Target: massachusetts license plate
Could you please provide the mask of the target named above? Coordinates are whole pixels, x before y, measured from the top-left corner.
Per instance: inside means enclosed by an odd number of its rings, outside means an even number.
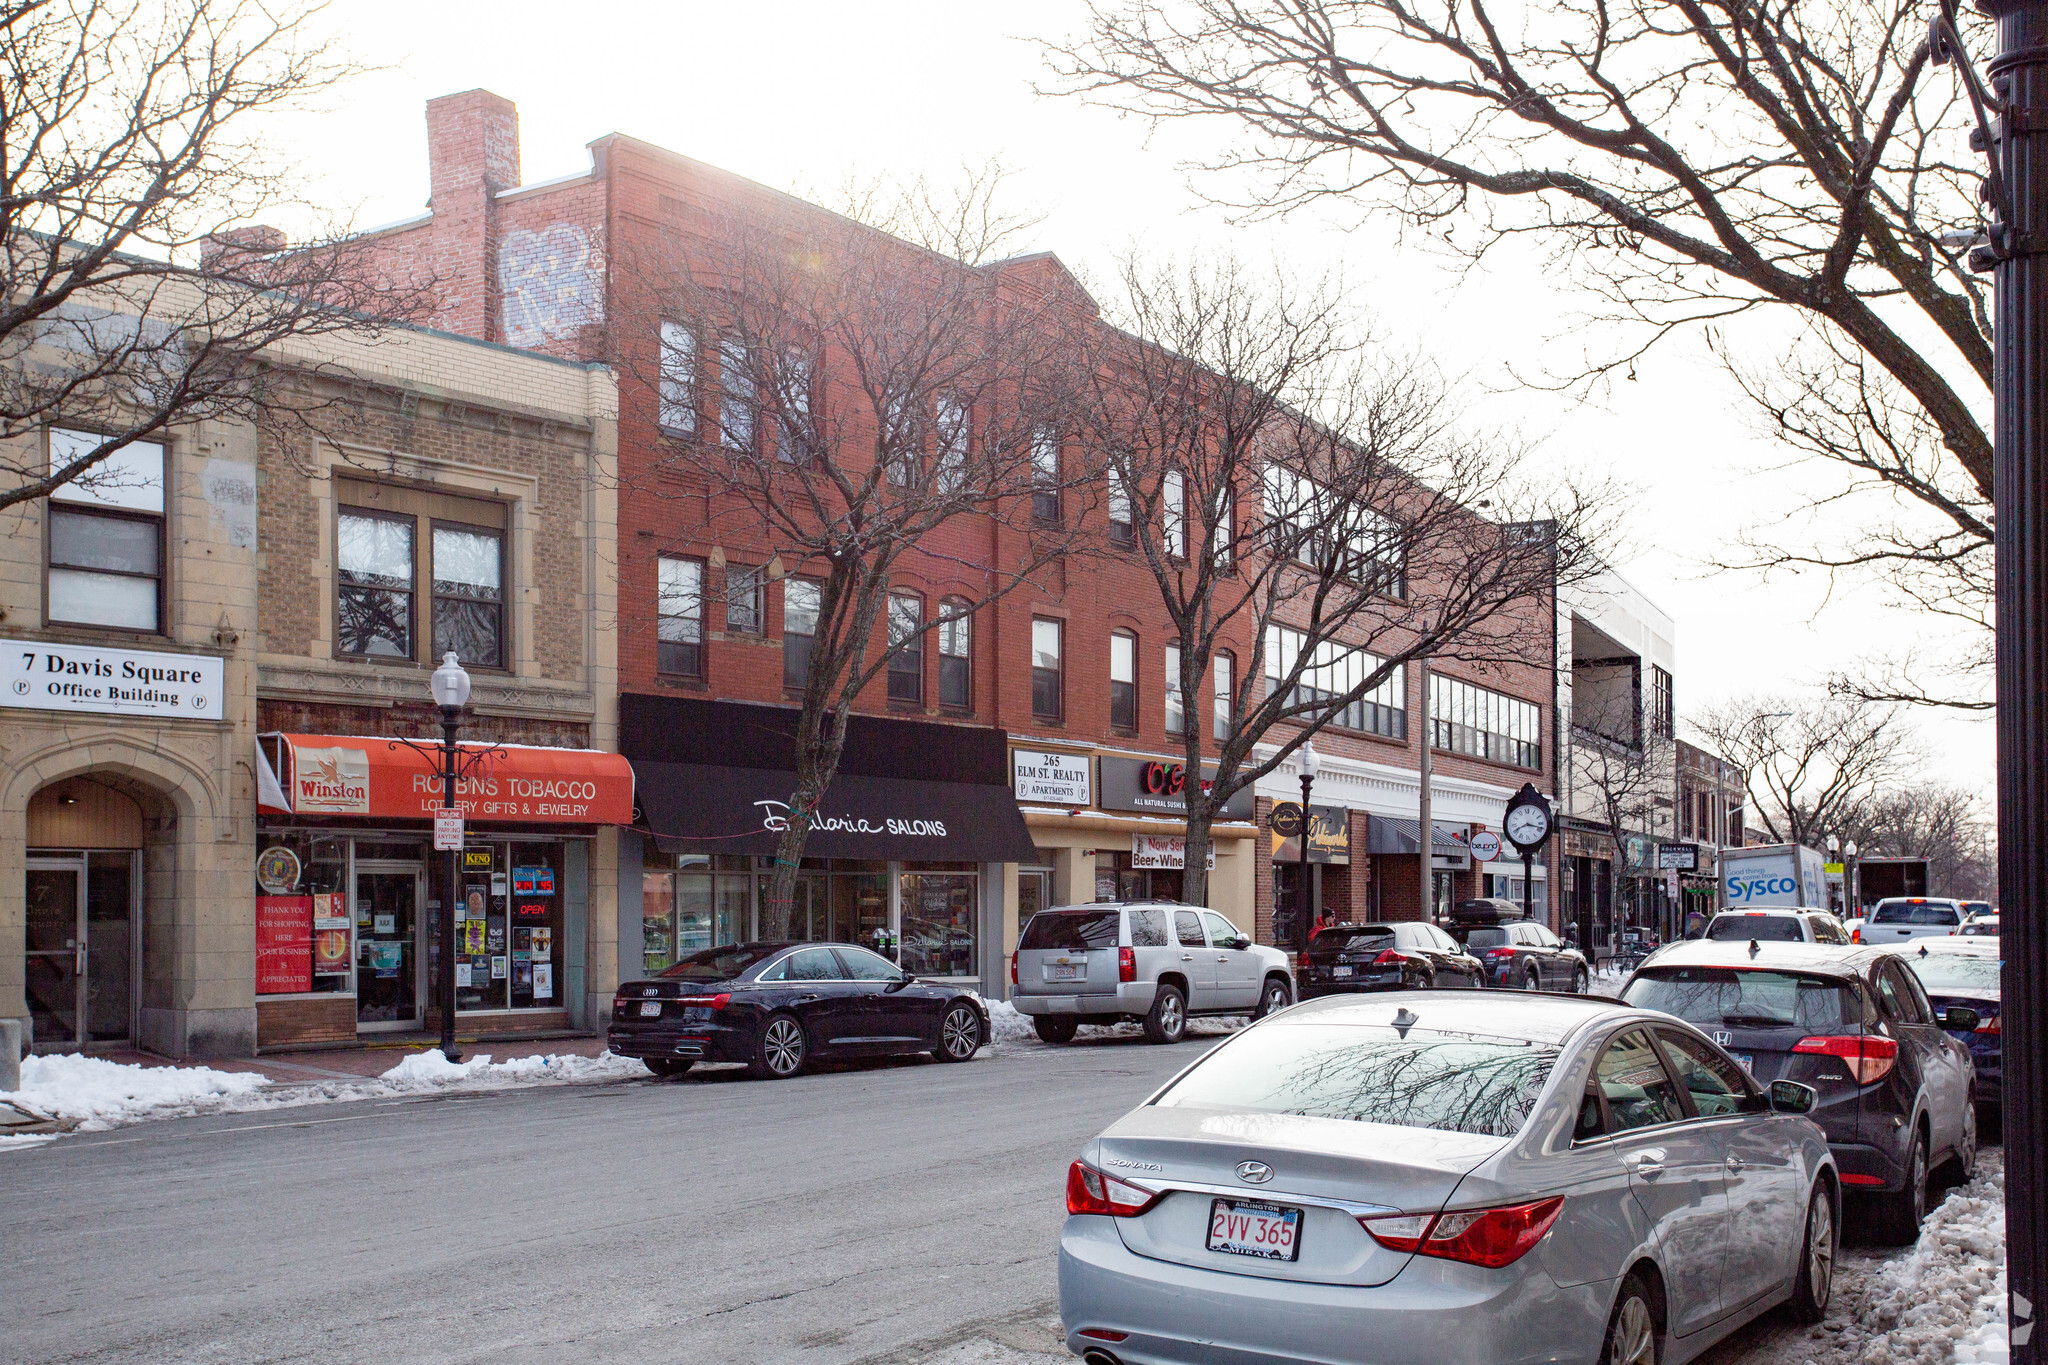
[[[1344,978],[1353,976],[1354,972],[1354,967],[1347,965],[1340,965],[1333,968],[1333,975],[1337,977]]]
[[[1755,1074],[1753,1055],[1737,1054],[1731,1054],[1738,1063],[1746,1071]]]
[[[661,1013],[661,1002],[657,1000],[642,1001],[639,1014],[643,1017],[659,1017]]]
[[[1051,974],[1050,979],[1054,981],[1077,981],[1086,979],[1086,964],[1052,964],[1050,968]]]
[[[1208,1250],[1282,1261],[1295,1261],[1298,1257],[1302,1209],[1224,1199],[1214,1199],[1207,1242]]]

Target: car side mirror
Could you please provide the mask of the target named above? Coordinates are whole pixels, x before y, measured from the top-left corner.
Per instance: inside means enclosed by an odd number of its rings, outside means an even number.
[[[1252,946],[1252,940],[1246,936],[1240,935],[1231,941],[1231,947],[1236,950],[1242,951],[1247,949]]]
[[[1961,1006],[1952,1006],[1937,1015],[1937,1021],[1944,1029],[1955,1032],[1973,1032],[1980,1022],[1980,1014],[1972,1008]]]
[[[1772,1081],[1769,1092],[1770,1107],[1775,1112],[1804,1115],[1812,1112],[1818,1101],[1817,1091],[1812,1087],[1801,1083],[1787,1080]]]
[[[892,992],[900,990],[915,982],[917,978],[913,974],[906,973],[891,982],[885,988],[886,992]]]

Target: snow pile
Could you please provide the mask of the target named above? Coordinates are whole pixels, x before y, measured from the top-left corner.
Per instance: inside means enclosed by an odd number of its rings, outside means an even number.
[[[2006,1287],[2003,1172],[1987,1162],[1976,1180],[1956,1191],[1929,1213],[1915,1247],[1874,1274],[1838,1347],[1869,1365],[1976,1365],[2008,1359],[2004,1328]]]
[[[52,1119],[75,1122],[80,1131],[100,1131],[140,1119],[230,1111],[271,1083],[262,1074],[221,1072],[208,1068],[145,1067],[121,1064],[78,1054],[28,1056],[21,1064],[22,1090],[0,1094],[0,1098],[19,1109]]]
[[[493,1063],[489,1054],[479,1054],[459,1063],[450,1062],[439,1048],[408,1056],[379,1077],[384,1093],[413,1093],[451,1088],[483,1088],[544,1083],[564,1083],[641,1078],[651,1074],[641,1061],[608,1053],[594,1058],[571,1054],[552,1054]]]
[[[987,1001],[994,1039],[998,1045],[1044,1046],[1038,1037],[1031,1016],[1023,1014],[1010,1001]],[[1187,1022],[1187,1035],[1191,1037],[1218,1036],[1242,1029],[1251,1022],[1247,1016],[1224,1016],[1192,1019]],[[1076,1032],[1077,1041],[1095,1038],[1140,1038],[1143,1034],[1142,1024],[1120,1023],[1106,1026],[1083,1025]]]

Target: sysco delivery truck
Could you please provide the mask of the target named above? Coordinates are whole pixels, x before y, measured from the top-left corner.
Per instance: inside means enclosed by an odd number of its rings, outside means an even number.
[[[1722,849],[1719,855],[1724,902],[1729,910],[1771,907],[1827,909],[1828,905],[1824,858],[1821,852],[1795,844],[1783,844]]]

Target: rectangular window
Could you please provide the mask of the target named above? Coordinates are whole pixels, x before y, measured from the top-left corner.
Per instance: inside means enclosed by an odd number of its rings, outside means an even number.
[[[1431,744],[1436,748],[1530,768],[1541,766],[1540,707],[1532,703],[1439,674],[1430,675]]]
[[[1162,544],[1165,552],[1170,558],[1181,559],[1186,556],[1186,501],[1185,478],[1181,471],[1169,469],[1163,477],[1161,494]]]
[[[660,324],[659,347],[659,423],[664,430],[677,435],[695,435],[697,428],[696,387],[697,346],[695,334],[683,324],[665,321]]]
[[[970,417],[966,405],[956,398],[942,397],[936,405],[937,464],[935,482],[940,495],[950,495],[961,490],[966,484],[969,447]]]
[[[1039,522],[1054,523],[1060,521],[1060,450],[1058,437],[1052,430],[1042,428],[1034,433],[1032,456],[1033,516]]]
[[[1107,475],[1107,513],[1111,541],[1121,545],[1131,545],[1135,540],[1129,491],[1120,473],[1113,468]]]
[[[1181,679],[1181,649],[1176,645],[1168,645],[1165,650],[1164,670],[1165,682],[1165,729],[1168,734],[1183,735],[1186,729],[1186,711]]]
[[[503,564],[503,534],[497,530],[436,522],[432,526],[433,619],[433,656],[437,660],[452,651],[463,664],[496,668],[504,665]]]
[[[821,605],[821,591],[818,583],[808,580],[790,578],[783,581],[784,687],[801,689],[808,681]]]
[[[703,602],[703,562],[697,559],[662,556],[659,560],[657,643],[657,668],[662,673],[695,678],[703,677],[702,626]]]
[[[1377,686],[1353,700],[1340,700],[1357,689],[1386,662],[1367,651],[1345,647],[1325,639],[1301,668],[1299,678],[1287,701],[1288,706],[1307,706],[1311,715],[1327,710],[1330,724],[1402,740],[1406,733],[1404,670],[1396,669]],[[1305,633],[1277,625],[1268,627],[1266,652],[1268,688],[1278,689],[1293,672],[1308,639]]]
[[[942,619],[938,628],[940,664],[939,699],[942,705],[966,709],[972,707],[971,674],[971,619],[966,602],[950,600],[942,604]]]
[[[725,589],[726,595],[725,628],[728,633],[759,634],[763,630],[765,571],[762,567],[727,564],[725,571]]]
[[[1214,703],[1213,736],[1218,741],[1228,740],[1232,731],[1233,692],[1234,684],[1234,656],[1228,653],[1218,653],[1214,665]]]
[[[347,507],[340,509],[337,522],[338,651],[343,654],[395,658],[413,658],[415,519]]]
[[[1229,573],[1233,563],[1235,532],[1235,503],[1234,492],[1227,484],[1218,491],[1218,513],[1211,545],[1212,562],[1218,572]]]
[[[1110,721],[1113,727],[1125,730],[1135,730],[1137,726],[1136,660],[1137,644],[1135,636],[1119,631],[1110,636]]]
[[[795,463],[809,451],[817,449],[812,420],[812,401],[815,382],[815,367],[809,354],[791,349],[782,353],[782,373],[778,377],[785,390],[776,404],[778,417],[777,454],[784,463]]]
[[[916,481],[921,461],[922,436],[914,403],[907,395],[896,394],[886,399],[883,405],[882,457],[888,461],[887,478],[891,484],[901,487],[909,487]]]
[[[1672,674],[1661,667],[1653,665],[1651,670],[1652,676],[1651,719],[1654,734],[1662,738],[1670,739],[1674,736],[1675,718]]]
[[[737,340],[726,340],[719,347],[720,379],[720,443],[730,449],[750,452],[755,446],[755,421],[758,400],[746,346]]]
[[[1366,506],[1346,504],[1316,482],[1282,466],[1269,463],[1262,476],[1268,526],[1274,552],[1318,569],[1340,574],[1374,590],[1405,597],[1405,566],[1400,524]]]
[[[1063,622],[1035,617],[1032,623],[1032,706],[1034,715],[1040,719],[1059,720],[1063,713]]]
[[[892,701],[921,703],[924,659],[922,624],[923,599],[913,594],[890,594],[888,601],[888,641],[894,651],[887,670],[887,696]]]
[[[161,444],[131,441],[84,475],[84,481],[64,484],[50,494],[49,505],[48,619],[52,622],[155,632],[162,628],[165,449]],[[51,468],[60,469],[96,449],[103,438],[89,433],[53,429],[50,433]]]

